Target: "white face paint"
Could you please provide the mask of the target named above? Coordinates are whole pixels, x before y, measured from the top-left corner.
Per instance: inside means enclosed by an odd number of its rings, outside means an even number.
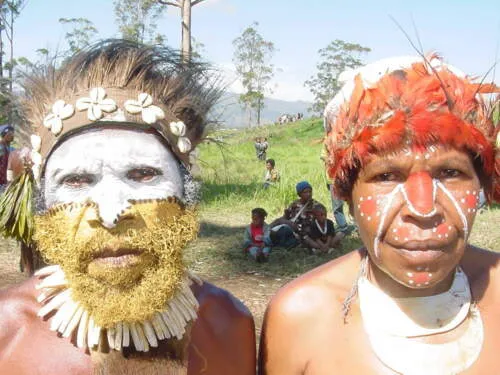
[[[101,130],[79,134],[68,139],[55,150],[47,162],[45,173],[45,187],[44,191],[47,207],[63,203],[93,201],[99,206],[99,212],[104,225],[109,228],[115,226],[114,221],[121,212],[130,205],[129,200],[136,199],[153,199],[174,196],[181,198],[183,193],[183,185],[178,162],[173,155],[155,135],[134,130],[114,129],[103,129]]]

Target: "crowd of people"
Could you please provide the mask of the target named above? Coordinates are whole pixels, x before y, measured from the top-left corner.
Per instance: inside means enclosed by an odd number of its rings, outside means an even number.
[[[313,188],[307,180],[297,183],[295,188],[298,198],[285,209],[282,216],[272,221],[269,225],[265,223],[267,212],[262,208],[256,208],[252,210],[252,223],[246,228],[243,247],[246,252],[258,262],[267,261],[272,247],[281,247],[288,250],[297,246],[302,246],[313,254],[319,254],[332,253],[340,245],[343,238],[352,232],[354,225],[347,226],[342,210],[340,222],[345,228],[336,223],[339,228],[335,228],[333,221],[327,218],[327,210],[325,206],[313,198]],[[269,168],[274,167],[274,160],[270,159],[272,163],[268,162]],[[257,249],[265,247],[265,251],[257,251]],[[338,211],[336,218],[337,221],[340,214]]]

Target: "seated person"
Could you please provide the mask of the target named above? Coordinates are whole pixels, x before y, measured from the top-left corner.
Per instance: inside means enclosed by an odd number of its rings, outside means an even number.
[[[327,211],[325,206],[319,203],[313,206],[314,219],[311,224],[309,234],[304,237],[304,244],[310,248],[314,254],[325,253],[330,253],[334,248],[338,246],[340,242],[345,235],[341,232],[336,233],[332,220],[327,218]]]
[[[275,220],[270,224],[271,228],[271,238],[274,245],[289,248],[299,245],[308,233],[314,216],[312,208],[317,202],[312,197],[312,186],[306,181],[302,181],[296,184],[296,189],[299,199],[293,202],[288,208],[284,210],[284,216]]]
[[[270,186],[275,184],[280,181],[280,176],[279,172],[275,167],[275,160],[273,159],[268,159],[266,162],[266,172],[263,185],[264,189],[266,189]]]
[[[267,261],[271,250],[270,229],[269,225],[265,223],[265,219],[267,216],[267,212],[262,208],[254,208],[251,212],[252,223],[245,229],[243,249],[250,254],[257,262]]]
[[[499,92],[500,88],[492,84],[477,85],[457,69],[447,65],[434,55],[424,59],[420,57],[385,60],[358,70],[334,99],[338,101],[327,113],[328,131],[329,170],[338,197],[347,201],[358,225],[363,247],[317,268],[288,284],[273,298],[267,310],[261,338],[259,372],[264,375],[301,374],[327,375],[334,374],[474,375],[499,373],[500,322],[500,254],[468,244],[479,202],[479,191],[483,188],[489,201],[500,201],[500,149],[493,143],[499,131],[491,121],[488,102],[478,92]]]

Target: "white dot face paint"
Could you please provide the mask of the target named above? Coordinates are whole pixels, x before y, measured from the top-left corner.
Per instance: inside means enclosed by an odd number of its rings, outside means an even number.
[[[133,130],[117,129],[102,129],[76,135],[63,142],[50,156],[46,166],[44,192],[47,207],[63,203],[93,201],[99,206],[99,212],[105,226],[110,227],[114,226],[114,221],[121,212],[130,205],[129,200],[138,199],[160,199],[172,196],[181,198],[183,194],[183,185],[178,162],[174,156],[162,142],[153,134]]]
[[[466,245],[475,214],[479,204],[480,186],[472,162],[466,153],[439,145],[412,151],[404,148],[397,152],[372,158],[360,173],[352,194],[354,215],[359,225],[361,237],[369,252],[374,263],[394,280],[411,288],[433,288],[452,272],[460,260]]]

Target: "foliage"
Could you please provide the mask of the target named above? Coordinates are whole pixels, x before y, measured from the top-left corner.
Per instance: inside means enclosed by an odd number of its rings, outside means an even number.
[[[156,33],[157,27],[156,21],[161,17],[165,9],[163,5],[156,0],[114,0],[114,9],[116,20],[123,38],[126,39],[143,43],[160,44],[164,42],[165,37],[158,33]]]
[[[264,102],[264,96],[267,85],[274,75],[274,67],[270,62],[275,51],[275,47],[273,43],[265,40],[259,33],[257,29],[258,23],[254,22],[253,24],[245,29],[242,34],[233,41],[233,45],[235,49],[233,56],[233,61],[236,68],[236,72],[241,81],[246,92],[240,96],[240,101],[249,112],[251,121],[251,113],[255,109],[257,117],[257,125],[260,125],[260,117]]]
[[[309,88],[315,99],[311,110],[316,113],[321,114],[329,100],[331,100],[340,89],[342,85],[338,78],[341,73],[349,69],[354,69],[362,65],[361,55],[372,51],[367,47],[337,39],[333,41],[326,47],[319,50],[320,62],[316,65],[317,73],[303,84]]]
[[[69,51],[71,54],[75,53],[79,51],[83,48],[89,45],[92,41],[97,35],[98,31],[94,25],[91,21],[85,18],[60,18],[59,21],[63,26],[67,26],[71,29],[65,33],[65,38],[69,47]]]

